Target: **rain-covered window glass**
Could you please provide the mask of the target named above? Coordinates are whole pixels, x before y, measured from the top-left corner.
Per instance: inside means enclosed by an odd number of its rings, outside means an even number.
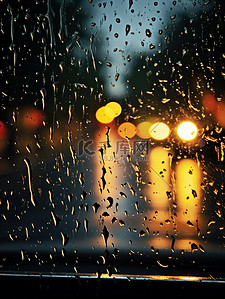
[[[225,273],[220,271],[225,262],[224,240],[225,194],[225,139],[224,38],[224,12],[221,1],[191,0],[125,0],[101,1],[55,0],[17,1],[1,0],[0,5],[0,232],[0,272],[15,271],[61,272],[78,274],[87,273],[112,276],[125,274],[166,275],[173,274],[220,278]]]

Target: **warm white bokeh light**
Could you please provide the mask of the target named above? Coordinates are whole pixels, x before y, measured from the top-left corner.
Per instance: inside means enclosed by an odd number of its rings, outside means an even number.
[[[165,139],[169,136],[170,132],[170,130],[169,128],[165,123],[161,122],[156,122],[158,123],[155,123],[150,127],[149,132],[152,138],[153,138],[157,140],[161,140]]]
[[[189,121],[185,121],[180,124],[179,125],[177,128],[177,133],[180,138],[185,141],[193,140],[197,135],[198,130],[195,124]]]

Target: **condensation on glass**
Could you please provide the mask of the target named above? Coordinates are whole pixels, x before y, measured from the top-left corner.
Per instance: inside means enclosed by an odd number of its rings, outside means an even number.
[[[224,13],[220,1],[189,0],[171,1],[135,0],[117,1],[37,0],[32,2],[2,0],[0,4],[0,33],[1,47],[0,86],[1,90],[0,123],[0,271],[24,271],[55,272],[124,274],[128,273],[145,274],[166,274],[187,269],[186,274],[209,275],[216,261],[218,266],[224,264],[224,209],[225,199],[224,182],[225,114],[223,17]]]

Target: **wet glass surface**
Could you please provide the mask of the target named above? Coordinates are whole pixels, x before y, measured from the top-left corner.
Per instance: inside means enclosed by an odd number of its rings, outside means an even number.
[[[224,182],[225,114],[224,81],[224,31],[223,24],[224,12],[220,1],[99,1],[39,0],[28,3],[24,1],[0,1],[0,26],[1,53],[0,82],[1,89],[0,130],[0,271],[27,271],[77,273],[137,274],[194,275],[224,277],[222,270],[225,261],[224,242],[224,209],[225,199]]]

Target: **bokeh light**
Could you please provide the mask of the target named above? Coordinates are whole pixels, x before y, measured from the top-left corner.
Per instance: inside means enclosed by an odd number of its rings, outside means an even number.
[[[180,214],[179,213],[180,220],[187,224],[187,220],[193,223],[198,219],[201,207],[201,200],[202,190],[201,186],[202,176],[201,166],[197,162],[192,159],[183,159],[179,160],[175,167],[176,181],[176,201],[179,208]],[[194,199],[194,203],[190,204]]]
[[[204,107],[206,110],[207,111],[211,113],[216,113],[218,109],[218,103],[216,99],[213,95],[209,94],[205,95],[202,99],[202,102]]]
[[[221,126],[225,128],[225,104],[221,102],[219,103],[218,104],[218,109],[216,111],[215,116],[216,120],[219,124]]]
[[[118,133],[121,137],[126,139],[129,138],[129,139],[134,137],[137,131],[137,129],[135,125],[129,122],[125,122],[120,125],[118,129]]]
[[[113,110],[114,114],[114,117],[118,117],[121,113],[122,112],[122,108],[120,104],[116,102],[110,102],[104,107],[107,107]]]
[[[26,109],[22,114],[22,123],[24,128],[28,130],[38,129],[43,123],[44,120],[45,122],[46,117],[44,112],[40,110],[31,108],[32,109]]]
[[[96,115],[95,115],[97,120],[101,123],[103,124],[107,124],[112,122],[114,120],[115,114],[111,108],[104,106],[102,107],[101,107],[96,111]]]
[[[206,95],[202,98],[202,103],[204,107],[207,112],[211,113],[214,118],[218,123],[221,126],[225,128],[225,104],[222,102],[218,102],[214,96],[210,94]]]
[[[161,122],[156,122],[150,127],[149,132],[149,133],[153,139],[159,140],[163,140],[167,138],[168,137],[170,133],[170,129],[169,128],[165,123]]]
[[[2,121],[0,121],[0,140],[4,139],[6,137],[6,133],[7,133],[6,127]]]
[[[120,104],[116,102],[110,102],[105,106],[101,107],[97,110],[95,115],[97,120],[101,123],[103,124],[107,124],[111,123],[114,119],[114,118],[118,117],[121,113],[122,112],[122,108]]]
[[[151,136],[149,131],[151,126],[151,123],[149,122],[142,122],[138,124],[137,127],[137,135],[141,138],[145,139],[149,139]]]
[[[180,138],[184,141],[188,141],[192,140],[197,136],[198,130],[195,124],[189,121],[185,121],[181,123],[180,123],[177,128],[177,133]]]

